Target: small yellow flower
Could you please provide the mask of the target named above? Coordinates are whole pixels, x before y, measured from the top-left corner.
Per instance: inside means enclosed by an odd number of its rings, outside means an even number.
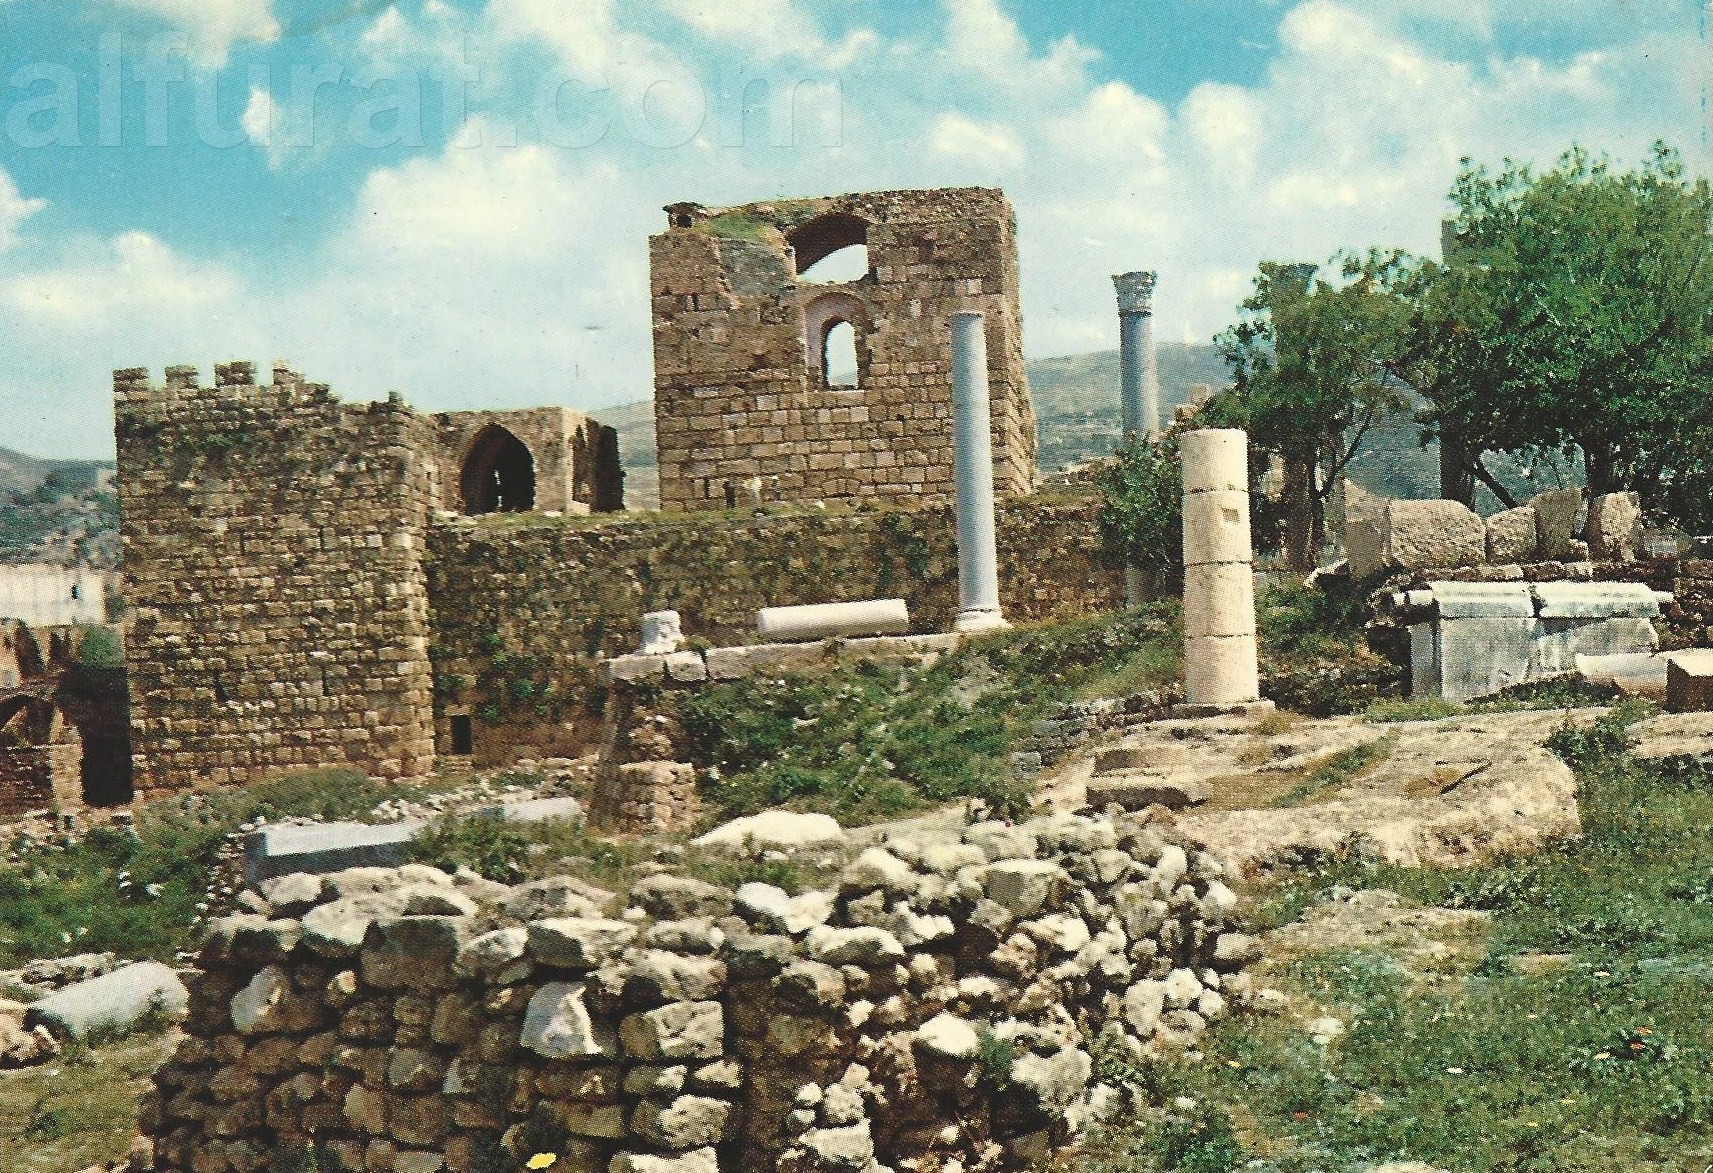
[[[553,1153],[537,1153],[530,1158],[526,1164],[526,1168],[530,1170],[544,1170],[549,1168],[557,1162],[557,1155]]]

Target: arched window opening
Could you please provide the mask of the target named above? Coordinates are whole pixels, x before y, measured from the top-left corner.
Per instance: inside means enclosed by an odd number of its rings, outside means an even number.
[[[860,387],[859,368],[854,327],[849,321],[836,320],[828,324],[823,335],[821,365],[826,386],[831,389],[855,389]]]
[[[867,222],[856,215],[835,212],[815,218],[789,232],[786,237],[794,251],[799,278],[823,282],[858,280],[868,272],[867,243]],[[843,255],[833,269],[821,269],[821,263],[836,254],[854,251],[854,255],[848,260]]]
[[[466,513],[473,516],[499,512],[521,512],[533,510],[535,502],[535,475],[533,458],[527,447],[510,431],[497,425],[489,425],[481,431],[470,446],[462,474],[462,490]]]
[[[868,247],[863,244],[854,244],[836,250],[807,268],[798,271],[801,280],[819,283],[842,283],[858,281],[867,275],[869,268]]]

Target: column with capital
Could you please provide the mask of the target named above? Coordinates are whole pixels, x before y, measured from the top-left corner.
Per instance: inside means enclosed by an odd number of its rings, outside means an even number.
[[[1160,401],[1157,365],[1153,333],[1153,297],[1158,275],[1150,270],[1113,275],[1120,312],[1121,413],[1123,438],[1156,436],[1160,429]]]

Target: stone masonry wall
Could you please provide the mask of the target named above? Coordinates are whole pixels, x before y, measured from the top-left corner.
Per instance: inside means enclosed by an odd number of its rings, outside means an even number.
[[[216,921],[193,979],[185,1042],[156,1076],[157,1096],[142,1112],[158,1170],[233,1173],[303,1167],[312,1148],[323,1170],[472,1173],[518,1168],[536,1154],[553,1153],[555,1173],[878,1173],[882,1168],[987,1171],[1035,1167],[1118,1099],[1096,1081],[1090,1039],[1133,1057],[1194,1053],[1205,1026],[1246,1001],[1257,944],[1230,924],[1236,899],[1214,857],[1172,841],[1138,817],[1058,815],[1023,824],[979,823],[930,842],[892,838],[849,859],[832,884],[795,894],[755,881],[733,891],[695,879],[656,873],[621,897],[568,878],[505,888],[465,872],[454,878],[421,866],[280,877],[263,887],[272,912]]]
[[[650,239],[657,437],[662,509],[716,509],[764,500],[866,499],[905,504],[949,498],[953,492],[949,323],[952,312],[977,311],[986,315],[996,483],[1002,493],[1028,493],[1036,485],[1035,426],[1023,367],[1014,214],[1002,191],[974,188],[873,193],[761,203],[715,211],[684,203],[669,208],[669,230]],[[859,387],[832,387],[821,367],[826,331],[841,321],[854,328]],[[859,280],[829,284],[798,276],[825,255],[857,242],[867,245],[870,270]]]
[[[431,504],[435,500],[433,427],[398,401],[351,407],[281,366],[270,385],[258,385],[251,363],[218,366],[215,386],[199,386],[195,368],[169,367],[164,385],[152,385],[142,369],[116,372],[115,393],[126,598],[136,609],[126,641],[135,779],[138,796],[230,783],[289,768],[348,764],[380,778],[426,774],[434,761],[427,587],[422,559]]]
[[[759,607],[887,597],[906,598],[917,632],[948,631],[957,608],[957,565],[951,508],[943,505],[912,511],[804,512],[718,518],[653,515],[600,520],[531,518],[447,521],[431,530],[430,593],[435,600],[433,660],[443,739],[448,713],[471,714],[477,763],[503,763],[510,753],[533,756],[576,753],[597,743],[601,723],[586,701],[597,694],[596,661],[635,650],[641,613],[668,608],[681,612],[687,637],[714,645],[756,642],[752,618]],[[998,524],[1001,593],[1006,615],[1016,623],[1097,613],[1124,606],[1122,574],[1103,564],[1095,521],[1100,499],[1031,497],[1001,501]]]

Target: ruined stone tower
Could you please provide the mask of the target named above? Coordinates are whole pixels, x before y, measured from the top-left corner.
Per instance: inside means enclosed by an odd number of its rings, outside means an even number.
[[[269,385],[259,384],[251,362],[218,365],[214,387],[201,386],[195,367],[168,367],[164,385],[151,385],[146,370],[118,370],[114,384],[125,598],[136,615],[127,635],[132,755],[138,797],[237,783],[298,767],[349,766],[377,778],[416,777],[432,770],[437,750],[430,644],[434,629],[426,559],[438,513],[546,512],[585,513],[622,508],[622,480],[613,430],[566,408],[419,415],[399,399],[352,406],[279,364]]]
[[[1027,493],[1036,483],[1035,424],[1023,367],[1014,214],[1002,191],[972,188],[886,192],[767,202],[716,210],[685,203],[668,207],[669,229],[650,240],[655,372],[655,404],[662,507],[671,510],[706,509],[769,501],[863,499],[903,504],[948,499],[952,493],[951,315],[980,312],[986,321],[995,483],[1000,493]],[[867,249],[868,271],[858,279],[827,284],[814,281],[813,266],[834,253],[857,245]],[[827,360],[829,335],[847,324],[854,332],[855,386],[840,385]]]

